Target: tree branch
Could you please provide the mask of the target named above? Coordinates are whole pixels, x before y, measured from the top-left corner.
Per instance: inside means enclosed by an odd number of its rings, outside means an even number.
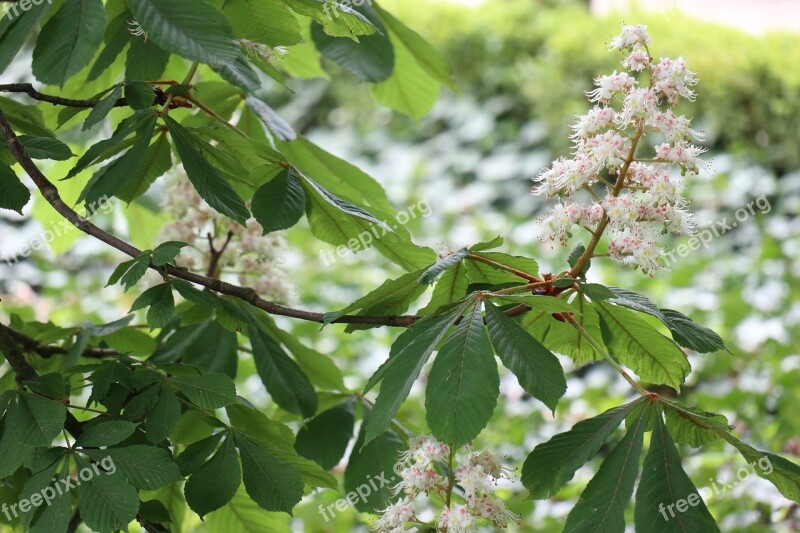
[[[34,99],[56,105],[68,107],[85,108],[94,108],[100,100],[94,99],[81,100],[71,99],[45,94],[38,91],[29,83],[13,83],[11,84],[4,84],[0,85],[0,92],[24,93]],[[113,107],[120,107],[128,105],[126,98],[121,98],[116,101]]]
[[[69,348],[60,346],[53,346],[42,344],[30,337],[7,326],[0,324],[0,329],[6,332],[19,345],[25,350],[36,353],[41,357],[46,359],[56,355],[65,355],[69,353]],[[88,348],[81,353],[82,357],[91,358],[101,358],[121,354],[117,351],[112,349],[100,348]]]
[[[1,109],[0,112],[0,127],[9,148],[15,158],[30,177],[45,199],[58,213],[80,230],[133,258],[137,257],[143,252],[132,245],[101,229],[69,207],[61,198],[55,185],[48,180],[25,151]],[[284,316],[320,323],[325,322],[323,313],[291,308],[262,298],[251,288],[243,287],[181,269],[171,265],[160,267],[151,264],[150,268],[207,288],[219,293],[235,297],[265,311],[270,314]],[[420,318],[413,315],[391,316],[363,316],[345,315],[335,320],[336,323],[349,323],[408,327]]]

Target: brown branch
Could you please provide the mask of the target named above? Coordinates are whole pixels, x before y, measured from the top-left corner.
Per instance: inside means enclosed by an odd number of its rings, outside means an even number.
[[[0,85],[0,92],[24,93],[34,99],[56,105],[68,107],[85,108],[92,108],[96,106],[99,101],[98,99],[90,99],[82,100],[70,99],[52,95],[45,94],[38,91],[29,83],[14,83]],[[115,102],[114,107],[122,107],[128,105],[126,98],[120,98]]]
[[[13,155],[35,184],[46,201],[62,216],[80,230],[133,258],[138,257],[143,251],[105,231],[77,213],[62,200],[56,187],[44,175],[25,151],[1,109],[0,111],[0,128]],[[171,265],[159,267],[151,264],[150,268],[210,289],[216,292],[240,299],[271,314],[320,323],[325,322],[323,313],[291,308],[259,297],[253,289],[239,286],[216,279],[184,270]],[[345,315],[335,320],[336,323],[349,323],[408,327],[420,318],[413,315],[391,316],[363,316]]]
[[[56,355],[65,355],[69,353],[69,348],[61,346],[53,346],[42,344],[30,337],[20,332],[6,326],[0,324],[0,330],[4,330],[19,345],[26,351],[33,352],[46,359]],[[122,355],[117,351],[112,349],[102,348],[88,348],[81,353],[82,357],[91,358],[101,358],[116,355]]]

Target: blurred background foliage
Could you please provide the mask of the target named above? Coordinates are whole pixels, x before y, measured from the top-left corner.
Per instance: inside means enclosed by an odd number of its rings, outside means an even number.
[[[685,17],[677,12],[647,14],[633,11],[602,17],[591,16],[584,2],[497,0],[470,7],[455,4],[388,0],[386,7],[440,49],[452,64],[458,92],[446,88],[430,113],[418,122],[372,103],[368,88],[329,64],[325,71],[287,55],[284,69],[299,78],[271,88],[271,100],[286,120],[323,147],[356,164],[381,182],[400,211],[427,202],[431,215],[412,217],[407,226],[418,243],[453,249],[502,234],[506,240],[502,251],[538,258],[543,273],[564,271],[567,251],[540,242],[535,220],[545,204],[529,195],[532,175],[569,150],[568,134],[572,116],[589,108],[583,94],[595,76],[618,69],[619,56],[606,51],[605,43],[617,32],[620,22],[647,24],[654,40],[651,50],[655,56],[685,56],[701,80],[697,101],[682,108],[706,134],[713,169],[687,181],[687,192],[702,229],[724,219],[732,223],[736,210],[764,194],[772,209],[748,217],[732,230],[650,278],[597,261],[588,275],[598,282],[634,289],[719,331],[734,354],[689,355],[693,370],[680,401],[726,415],[746,441],[800,462],[800,349],[800,221],[800,34],[778,33],[758,36]],[[105,289],[112,299],[85,298],[100,288],[119,258],[71,233],[56,247],[56,260],[46,250],[13,267],[15,283],[0,282],[4,300],[23,316],[68,326],[86,318],[113,320],[129,309],[131,296]],[[586,418],[631,398],[630,387],[603,363],[577,368],[564,357],[569,389],[554,417],[542,405],[525,395],[510,373],[502,374],[502,397],[493,420],[475,444],[507,456],[509,466],[519,468],[526,454],[538,443]],[[299,306],[326,311],[341,308],[399,271],[372,250],[327,262],[319,255],[333,250],[309,237],[308,227],[299,226],[286,233],[292,251],[283,260]],[[796,531],[800,526],[800,510],[764,481],[751,477],[706,502],[725,532]],[[344,371],[347,385],[357,391],[385,357],[396,332],[384,329],[344,334],[342,328],[279,320],[319,350],[331,354]],[[500,488],[513,510],[525,517],[519,531],[557,531],[599,460],[579,471],[574,481],[553,500],[531,502],[518,482]],[[326,523],[317,510],[343,496],[326,490],[306,498],[291,525],[298,531],[365,531],[370,517],[348,509]],[[699,456],[691,449],[682,450],[686,467],[698,488],[710,486],[712,480],[731,480],[744,462],[719,442]],[[156,189],[126,212],[112,215],[119,231],[143,247],[152,247],[164,218],[157,210],[159,193]],[[421,386],[417,386],[399,414],[412,432],[425,432]],[[269,411],[270,405],[258,378],[241,371],[248,397]],[[53,218],[40,201],[34,209],[41,224]],[[32,231],[24,221],[10,220],[17,232]],[[57,175],[67,172],[56,165],[50,168]],[[211,526],[186,523],[198,531]],[[83,184],[67,182],[77,192]]]

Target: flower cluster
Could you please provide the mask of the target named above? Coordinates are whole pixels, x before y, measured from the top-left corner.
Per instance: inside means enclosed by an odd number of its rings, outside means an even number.
[[[199,196],[187,178],[181,166],[177,166],[173,175],[165,182],[164,210],[172,219],[162,230],[161,239],[178,241],[190,244],[192,248],[184,248],[176,260],[177,265],[192,270],[207,270],[214,254],[219,254],[218,271],[210,274],[230,274],[235,276],[239,284],[251,287],[262,297],[281,302],[288,302],[291,286],[287,284],[282,267],[287,251],[285,239],[280,235],[274,233],[262,236],[262,227],[253,219],[249,220],[246,227],[218,214]]]
[[[406,523],[421,523],[417,513],[426,500],[429,505],[434,501],[446,502],[449,493],[451,504],[443,509],[436,520],[436,528],[455,533],[475,531],[481,524],[488,524],[495,528],[503,528],[519,518],[506,509],[504,502],[494,496],[494,488],[500,478],[510,478],[510,472],[489,452],[477,453],[468,445],[452,453],[448,445],[438,442],[433,436],[420,436],[409,441],[409,449],[401,455],[400,462],[403,467],[399,472],[401,480],[394,488],[395,495],[402,494],[402,498],[382,511],[373,528],[377,531],[394,533],[419,531],[416,527],[406,528]],[[446,475],[445,464],[453,465],[453,477]],[[460,495],[461,502],[456,504],[455,495]]]
[[[532,191],[533,195],[561,198],[541,221],[547,232],[543,239],[566,244],[576,226],[587,230],[599,241],[600,234],[607,233],[610,239],[607,255],[621,263],[633,265],[650,275],[661,266],[659,260],[665,252],[657,243],[659,235],[667,233],[678,235],[691,233],[694,227],[692,214],[686,210],[686,201],[681,195],[682,183],[670,174],[671,165],[679,165],[683,175],[697,173],[707,165],[700,157],[706,150],[691,143],[702,139],[702,135],[690,127],[690,120],[671,109],[682,100],[695,98],[696,75],[687,69],[685,59],[661,58],[657,63],[650,55],[648,44],[652,41],[644,26],[623,26],[622,33],[611,41],[610,48],[624,53],[622,64],[626,70],[595,78],[596,88],[586,94],[594,106],[573,125],[571,139],[576,144],[571,158],[560,158],[534,178],[537,184]],[[654,145],[653,153],[645,158],[636,152],[648,134],[658,134],[664,142]],[[576,198],[580,190],[591,200],[583,202]]]

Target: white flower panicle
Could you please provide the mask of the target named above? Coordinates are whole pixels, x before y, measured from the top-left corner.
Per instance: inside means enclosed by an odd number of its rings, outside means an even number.
[[[288,284],[282,264],[288,249],[285,240],[281,235],[274,233],[262,236],[262,227],[252,218],[245,227],[227,218],[221,216],[198,195],[182,168],[178,165],[173,175],[165,181],[164,209],[171,219],[162,230],[160,238],[164,240],[174,240],[189,244],[176,259],[176,264],[187,269],[205,271],[211,260],[211,245],[216,252],[224,249],[218,264],[221,274],[235,277],[239,284],[253,288],[261,297],[281,302],[288,302],[292,287]],[[212,237],[209,243],[209,233]]]
[[[562,156],[535,177],[534,195],[560,199],[540,221],[546,231],[545,240],[558,241],[565,246],[577,226],[595,234],[606,231],[610,241],[607,255],[624,264],[631,265],[650,275],[661,267],[659,260],[665,252],[657,243],[661,234],[671,233],[676,235],[689,234],[694,230],[693,215],[686,210],[686,202],[682,195],[682,182],[670,173],[671,166],[679,166],[682,174],[695,174],[709,166],[700,158],[706,149],[691,142],[704,140],[702,133],[692,129],[690,118],[675,113],[673,107],[681,101],[695,99],[696,75],[687,68],[685,58],[652,60],[648,46],[652,40],[645,26],[623,26],[622,33],[611,41],[610,48],[626,54],[621,64],[627,70],[597,77],[594,90],[587,92],[588,100],[596,104],[572,126],[573,154],[568,158]],[[657,135],[654,151],[644,156],[645,144],[641,140],[648,135]],[[577,196],[582,190],[591,203],[578,201]]]
[[[419,515],[426,501],[429,509],[433,501],[445,501],[450,490],[452,503],[439,513],[435,526],[450,532],[475,532],[478,527],[488,525],[496,529],[505,528],[510,523],[519,519],[515,514],[507,510],[503,501],[494,495],[495,486],[500,479],[510,479],[511,474],[493,454],[487,452],[475,453],[469,444],[451,454],[450,448],[429,435],[423,435],[409,440],[409,448],[400,457],[399,475],[401,480],[393,489],[395,495],[402,495],[401,499],[381,511],[379,519],[373,524],[373,530],[383,532],[417,531],[416,527],[405,529],[408,522],[420,523]],[[454,474],[452,478],[459,490],[453,491],[445,469],[448,464],[452,465]],[[455,502],[456,494],[463,495],[461,502]]]

